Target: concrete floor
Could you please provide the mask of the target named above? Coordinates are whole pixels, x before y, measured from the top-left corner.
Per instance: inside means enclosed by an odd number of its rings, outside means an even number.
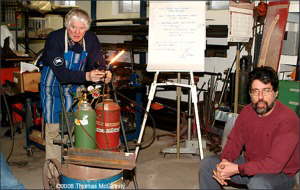
[[[165,136],[167,137],[162,137],[154,142],[150,147],[140,151],[137,162],[136,172],[138,187],[140,189],[175,189],[173,188],[182,189],[198,189],[198,172],[200,159],[199,155],[181,154],[180,160],[176,158],[176,154],[170,154],[162,155],[160,152],[163,148],[170,147],[170,144],[174,143],[175,137]],[[42,169],[44,162],[45,152],[33,146],[33,156],[27,156],[26,150],[23,148],[25,144],[25,133],[23,128],[22,134],[16,134],[14,150],[10,159],[11,164],[10,167],[16,178],[24,185],[26,189],[39,189],[43,188],[42,179]],[[0,147],[2,152],[7,156],[12,142],[9,137],[3,137],[3,133],[9,128],[0,127]],[[134,186],[132,181],[126,188],[133,190]],[[169,132],[160,130],[156,130],[157,134],[164,134]],[[147,129],[144,139],[146,139],[148,134],[151,132]],[[204,154],[208,154],[205,150]]]
[[[185,154],[181,154],[179,159],[176,158],[176,154],[168,154],[164,155],[160,153],[162,149],[169,147],[175,142],[175,137],[166,136],[154,141],[154,143],[149,147],[140,151],[136,165],[136,174],[138,186],[139,189],[198,189],[199,186],[198,181],[198,174],[200,159],[199,155]],[[24,148],[25,142],[25,133],[23,129],[21,134],[16,134],[14,143],[14,148],[11,156],[9,160],[10,162],[10,167],[15,177],[24,185],[26,189],[43,189],[42,176],[42,168],[44,164],[45,155],[44,151],[32,145],[33,155],[31,156],[27,156],[27,152]],[[13,141],[8,137],[4,137],[4,134],[8,128],[0,127],[0,151],[6,156],[8,155]],[[151,132],[148,128],[146,131],[143,139],[145,140],[149,139]],[[170,133],[162,130],[156,130],[156,135],[165,134]],[[126,187],[126,189],[134,189],[134,185],[131,181]],[[204,149],[204,156],[214,154]],[[235,189],[235,188],[228,186],[223,189]],[[300,186],[297,185],[293,188],[300,190]]]

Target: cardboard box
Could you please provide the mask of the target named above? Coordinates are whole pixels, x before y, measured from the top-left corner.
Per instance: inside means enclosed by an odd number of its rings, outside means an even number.
[[[40,72],[28,72],[22,73],[22,74],[18,72],[14,72],[14,81],[17,85],[18,91],[21,93],[28,91],[26,92],[39,92],[40,74]]]

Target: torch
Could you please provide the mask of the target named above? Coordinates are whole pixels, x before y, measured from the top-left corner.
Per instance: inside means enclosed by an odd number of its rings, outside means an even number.
[[[119,60],[119,57],[123,55],[125,52],[125,50],[122,50],[112,59],[111,60],[108,64],[107,67],[108,69],[112,63],[113,64],[118,58]]]
[[[106,69],[107,70],[109,70],[110,66],[117,60],[125,53],[125,50],[124,49],[120,51],[116,56],[112,58],[110,62],[107,64]],[[106,73],[105,71],[104,81],[105,83]],[[104,85],[104,89],[107,89],[105,87]]]

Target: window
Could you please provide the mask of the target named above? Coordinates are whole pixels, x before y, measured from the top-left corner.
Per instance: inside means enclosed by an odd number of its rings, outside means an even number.
[[[123,1],[119,1],[119,13],[138,13],[140,8],[140,1],[138,0],[121,0]]]

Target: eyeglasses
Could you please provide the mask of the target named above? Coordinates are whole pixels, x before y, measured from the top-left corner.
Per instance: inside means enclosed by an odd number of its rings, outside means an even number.
[[[265,88],[261,90],[257,89],[251,89],[250,91],[250,95],[253,96],[259,96],[262,91],[262,94],[265,98],[265,96],[269,96],[273,91],[273,89],[269,88]]]

